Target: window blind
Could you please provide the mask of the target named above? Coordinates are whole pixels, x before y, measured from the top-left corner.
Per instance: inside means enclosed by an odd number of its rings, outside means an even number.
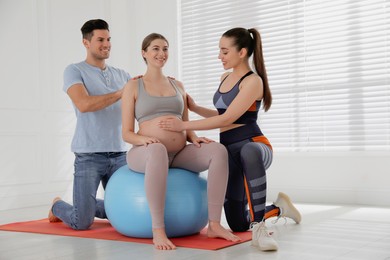
[[[180,78],[184,83],[188,92],[198,104],[213,108],[212,97],[218,86],[223,67],[217,57],[219,52],[218,45],[221,34],[232,27],[257,28],[262,36],[264,56],[273,98],[272,108],[265,114],[263,110],[259,113],[259,124],[264,133],[270,140],[275,150],[282,151],[390,151],[390,0],[349,0],[345,1],[335,0],[286,0],[270,1],[248,0],[240,1],[200,0],[196,1],[182,0],[178,2],[180,23],[179,33],[180,51]],[[218,140],[218,130],[213,130],[198,134]],[[191,120],[200,117],[190,113]]]

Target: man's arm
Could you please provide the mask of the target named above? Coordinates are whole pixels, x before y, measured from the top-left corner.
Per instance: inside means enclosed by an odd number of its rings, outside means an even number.
[[[84,85],[82,84],[73,84],[67,91],[67,93],[78,110],[83,113],[88,112],[94,112],[105,108],[111,105],[116,102],[120,99],[122,95],[123,89],[108,94],[92,96],[88,93]]]

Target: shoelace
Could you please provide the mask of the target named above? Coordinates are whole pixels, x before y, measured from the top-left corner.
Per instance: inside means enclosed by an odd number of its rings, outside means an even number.
[[[287,223],[287,218],[284,216],[280,215],[276,218],[278,219],[276,219],[271,222],[272,224],[276,224],[280,218],[283,218],[285,222],[284,225],[288,224]]]
[[[277,215],[277,219],[272,221],[272,222],[270,223],[275,224],[280,220],[278,219],[283,218],[285,221],[284,225],[288,224],[287,223],[287,219],[283,213],[283,210],[280,206],[280,213],[278,217]]]
[[[270,237],[273,232],[269,232],[267,229],[267,228],[263,222],[263,225],[262,225],[258,222],[252,222],[250,225],[250,231],[251,229],[253,233],[254,232],[258,230],[259,229],[260,229],[257,234],[256,240],[257,239],[260,237],[262,233],[265,233],[265,236]],[[259,227],[255,228],[255,227],[258,223],[259,225]]]
[[[251,230],[253,230],[254,226],[260,223],[258,222],[251,222],[249,228]]]

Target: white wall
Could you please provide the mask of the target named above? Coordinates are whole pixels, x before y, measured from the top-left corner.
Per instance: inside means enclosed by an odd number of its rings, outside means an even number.
[[[140,51],[142,39],[151,32],[161,32],[170,41],[171,55],[165,70],[166,74],[177,77],[177,55],[176,0],[159,1],[97,0],[0,0],[0,55],[2,59],[0,70],[1,81],[0,110],[0,211],[50,204],[53,197],[60,195],[71,202],[73,173],[73,154],[69,151],[75,124],[75,117],[69,98],[62,90],[62,72],[68,64],[84,60],[86,53],[82,44],[80,28],[89,19],[102,18],[109,22],[112,39],[112,49],[109,64],[125,69],[133,75],[143,74],[145,67]]]
[[[80,27],[87,19],[102,18],[108,21],[111,27],[112,45],[111,57],[107,63],[127,70],[133,75],[143,74],[145,68],[140,53],[141,40],[150,32],[160,32],[170,40],[170,59],[165,71],[167,75],[178,77],[178,53],[176,0],[146,0],[140,1],[130,0],[0,0],[0,56],[2,60],[0,71],[1,80],[0,111],[0,216],[2,211],[50,204],[53,197],[59,195],[70,201],[72,192],[73,154],[69,151],[75,123],[75,116],[69,99],[62,89],[62,73],[67,64],[84,60],[85,50],[81,43]],[[282,154],[275,152],[274,162],[268,173],[269,200],[274,200],[278,191],[284,191],[291,195],[295,201],[319,203],[349,203],[390,206],[390,153],[338,153],[334,154],[318,153],[312,154],[298,153]]]
[[[356,152],[314,153],[281,153],[275,152],[274,160],[268,172],[268,192],[270,200],[274,200],[279,190],[285,192],[298,201],[312,203],[360,204],[375,206],[390,206],[390,152]]]

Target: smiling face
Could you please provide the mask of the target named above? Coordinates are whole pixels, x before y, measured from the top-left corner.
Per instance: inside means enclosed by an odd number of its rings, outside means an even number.
[[[94,30],[91,39],[83,39],[83,43],[84,45],[87,49],[89,56],[96,60],[103,60],[109,58],[111,46],[111,44],[110,39],[111,41],[110,32],[107,30]]]
[[[219,44],[219,49],[220,49],[218,57],[220,59],[225,70],[232,68],[236,64],[239,57],[238,52],[236,48],[233,44],[233,40],[230,38],[225,37],[221,37]]]
[[[165,40],[161,39],[156,39],[152,41],[151,41],[150,45],[143,50],[142,51],[142,55],[148,65],[156,66],[159,67],[163,67],[168,59],[169,53],[168,48],[168,44]]]
[[[245,49],[239,50],[237,50],[237,48],[234,44],[233,38],[223,37],[221,37],[219,44],[219,49],[220,49],[218,57],[221,61],[224,68],[226,70],[237,67],[238,65],[242,63],[244,59],[246,54],[246,50]]]

